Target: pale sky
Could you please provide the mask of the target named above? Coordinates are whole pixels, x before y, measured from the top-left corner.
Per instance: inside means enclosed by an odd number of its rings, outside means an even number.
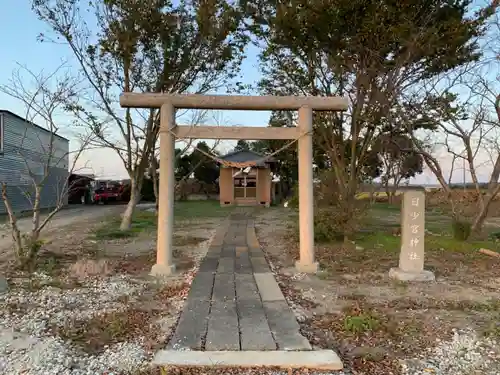
[[[72,65],[72,55],[66,46],[37,42],[37,35],[41,32],[47,32],[46,26],[35,17],[30,8],[30,1],[23,0],[16,2],[12,0],[0,0],[0,7],[2,11],[0,17],[0,43],[2,50],[0,61],[0,85],[7,83],[14,69],[18,68],[18,64],[25,65],[33,72],[45,71],[47,73],[51,72],[65,60]],[[93,149],[85,152],[80,158],[79,167],[80,173],[93,173],[101,177],[117,179],[128,177],[121,161],[114,151],[109,149]],[[225,125],[265,126],[268,122],[269,112],[235,111],[219,111],[217,118]],[[253,47],[248,50],[248,56],[242,67],[244,83],[256,83],[259,78],[258,62],[256,57],[257,51]],[[22,116],[24,112],[23,105],[7,95],[0,93],[0,109],[9,110]],[[437,182],[432,173],[427,170],[410,183],[418,183],[433,184]],[[71,148],[75,148],[77,143],[72,131],[62,131],[60,134],[70,139]],[[221,141],[219,148],[221,152],[230,151],[235,142]],[[445,152],[439,156],[443,163],[443,168],[449,170],[451,159]],[[486,165],[480,172],[481,180],[487,178],[489,169]],[[462,182],[462,170],[458,170],[453,181]],[[468,172],[466,179],[470,180]],[[85,170],[80,168],[86,166]],[[210,124],[211,120],[205,123]]]

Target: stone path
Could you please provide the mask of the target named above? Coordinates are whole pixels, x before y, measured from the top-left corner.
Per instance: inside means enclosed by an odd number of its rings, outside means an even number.
[[[223,351],[270,351],[311,350],[311,344],[299,333],[299,327],[294,314],[288,305],[260,248],[255,234],[254,223],[249,212],[240,211],[231,215],[228,221],[217,232],[193,282],[176,330],[167,348],[171,350]]]

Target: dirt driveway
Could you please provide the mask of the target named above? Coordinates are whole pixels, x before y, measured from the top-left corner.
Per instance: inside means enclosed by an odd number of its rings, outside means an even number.
[[[45,229],[42,237],[46,239],[50,239],[52,234],[57,230],[73,227],[77,225],[81,227],[88,223],[89,224],[96,223],[101,219],[107,216],[118,214],[125,210],[125,205],[71,205],[59,212],[49,223]],[[0,225],[0,254],[2,253],[12,245],[12,239],[10,235],[10,230],[8,222]],[[25,232],[29,230],[31,226],[31,217],[23,217],[18,220],[18,224],[21,231]],[[47,216],[42,215],[42,220]]]

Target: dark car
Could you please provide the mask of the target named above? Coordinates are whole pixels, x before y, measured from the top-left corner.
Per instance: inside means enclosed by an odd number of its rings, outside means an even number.
[[[91,177],[73,174],[68,178],[68,204],[86,204],[90,203],[91,199],[91,192],[92,190],[91,185],[93,181]]]

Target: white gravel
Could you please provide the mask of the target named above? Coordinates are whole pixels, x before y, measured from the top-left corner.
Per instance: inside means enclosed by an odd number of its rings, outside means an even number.
[[[131,372],[146,366],[149,360],[148,355],[139,343],[119,343],[108,348],[98,356],[90,356],[73,349],[59,338],[53,337],[37,337],[19,334],[13,334],[9,335],[7,331],[2,331],[2,340],[0,340],[0,373],[5,374],[15,374],[38,375],[44,374],[79,375],[102,374],[110,370],[124,372]],[[10,339],[8,344],[5,339]]]
[[[109,347],[96,356],[84,353],[58,337],[53,336],[48,328],[53,325],[63,325],[71,320],[80,319],[85,320],[107,312],[124,310],[128,306],[116,300],[123,296],[133,299],[146,289],[148,285],[125,276],[114,276],[106,279],[93,279],[85,281],[82,286],[74,289],[60,289],[48,285],[35,292],[14,287],[8,292],[0,295],[0,374],[11,375],[84,375],[99,374],[120,375],[134,372],[150,365],[151,354],[144,349],[143,342],[145,338],[137,337],[134,342],[123,342]],[[455,330],[453,338],[449,341],[441,342],[433,349],[414,358],[401,361],[403,375],[500,375],[500,345],[494,340],[478,336],[473,330]],[[305,312],[290,300],[293,309],[299,321],[306,316]],[[34,274],[38,283],[50,283],[51,278],[42,274]],[[189,284],[192,280],[193,271],[184,276]],[[287,372],[268,371],[273,375],[287,374]],[[334,372],[335,375],[350,374],[348,369],[343,372]],[[183,303],[179,300],[175,309],[180,311]],[[15,311],[14,307],[21,305],[20,311]],[[170,326],[174,321],[167,321]]]
[[[467,329],[455,331],[453,337],[450,341],[441,342],[433,349],[417,358],[403,361],[402,366],[402,371],[403,375],[470,375],[474,374],[489,375],[496,375],[500,374],[500,348],[495,340],[488,338],[480,337],[472,330]]]
[[[136,338],[136,342],[121,343],[111,346],[99,355],[87,355],[57,337],[52,336],[48,328],[52,325],[62,326],[70,320],[79,319],[85,320],[110,311],[117,311],[125,309],[126,305],[116,300],[123,295],[133,298],[146,288],[147,284],[134,281],[126,277],[120,276],[101,280],[90,280],[85,282],[82,287],[64,290],[50,286],[46,286],[36,292],[13,288],[10,292],[0,295],[0,374],[48,375],[52,374],[71,375],[100,374],[112,370],[124,373],[139,369],[149,363],[149,354],[143,349],[142,338]],[[39,282],[49,282],[50,278],[42,274],[35,275]],[[15,305],[23,305],[19,311],[9,312]]]
[[[10,313],[5,310],[0,316],[0,327],[13,329],[17,331],[37,335],[43,335],[47,330],[47,326],[53,324],[62,326],[70,320],[84,320],[89,319],[97,315],[126,308],[125,304],[115,301],[122,296],[133,296],[144,290],[146,284],[133,283],[125,277],[114,277],[104,280],[91,280],[84,283],[82,287],[71,289],[61,289],[50,286],[46,286],[35,292],[24,289],[18,289],[0,296],[0,306],[17,305],[24,305],[23,313],[16,312]]]

